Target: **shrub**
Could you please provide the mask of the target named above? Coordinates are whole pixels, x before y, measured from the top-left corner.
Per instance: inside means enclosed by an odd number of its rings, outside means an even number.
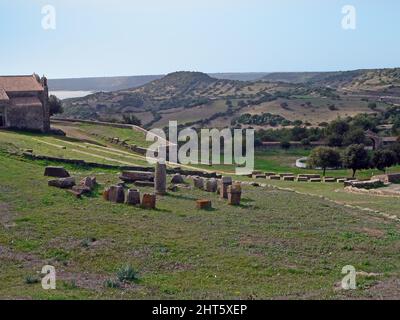
[[[40,281],[39,277],[35,276],[29,275],[27,277],[26,275],[25,282],[27,284],[35,284],[40,282]]]
[[[117,280],[113,279],[109,279],[105,280],[103,285],[104,285],[105,288],[117,289],[121,287],[121,283]]]
[[[128,265],[126,265],[118,270],[117,273],[117,277],[119,281],[124,282],[124,281],[131,282],[135,282],[139,280],[138,275],[138,273],[134,270],[132,266]]]

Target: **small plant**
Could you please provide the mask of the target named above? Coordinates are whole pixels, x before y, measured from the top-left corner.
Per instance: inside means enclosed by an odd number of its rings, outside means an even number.
[[[86,238],[82,240],[81,245],[83,247],[87,248],[91,246],[95,241],[96,243],[96,239],[92,237],[88,237],[90,238]]]
[[[134,270],[132,266],[128,265],[126,265],[118,270],[117,273],[117,277],[119,281],[124,282],[124,281],[131,282],[135,282],[139,280],[137,272]]]
[[[72,281],[64,282],[63,281],[63,285],[64,289],[70,290],[77,289],[78,287],[75,280],[70,280]]]
[[[36,284],[40,282],[40,281],[39,277],[30,275],[28,275],[27,277],[26,275],[25,282],[27,284]]]
[[[104,287],[107,288],[113,289],[117,289],[121,287],[121,283],[118,280],[114,279],[108,279],[104,281]]]

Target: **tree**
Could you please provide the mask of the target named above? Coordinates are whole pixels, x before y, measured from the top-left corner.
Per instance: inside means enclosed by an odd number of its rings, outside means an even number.
[[[352,170],[354,179],[357,170],[368,169],[370,166],[370,156],[368,152],[363,144],[359,145],[355,144],[356,145],[350,145],[344,152],[342,156],[342,160],[344,167]]]
[[[349,145],[356,144],[365,144],[366,138],[364,130],[360,128],[352,128],[344,135],[343,144],[347,146]]]
[[[327,130],[328,134],[333,135],[338,135],[342,136],[349,131],[350,127],[347,121],[339,118],[330,123],[328,126]]]
[[[343,145],[343,142],[345,134],[349,131],[350,127],[347,121],[339,118],[330,123],[326,129],[328,141],[329,145],[335,147],[339,147]]]
[[[59,99],[54,95],[50,95],[49,98],[49,102],[48,100],[49,106],[50,116],[52,116],[56,114],[60,114],[63,113],[64,110],[63,109],[61,100]]]
[[[323,176],[325,176],[326,170],[328,167],[335,168],[341,166],[341,155],[336,149],[328,147],[318,147],[312,151],[308,160],[308,162],[309,166],[314,167],[319,167],[323,169]]]
[[[334,147],[341,147],[343,144],[343,136],[336,134],[332,134],[327,137],[328,143],[329,146]]]
[[[386,172],[386,168],[390,167],[396,164],[397,162],[397,156],[395,152],[391,150],[387,149],[381,149],[375,151],[373,156],[372,163],[374,167],[381,171]]]

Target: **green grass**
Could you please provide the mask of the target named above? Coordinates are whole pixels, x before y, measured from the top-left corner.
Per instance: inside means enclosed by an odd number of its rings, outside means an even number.
[[[306,157],[310,154],[311,150],[300,148],[292,148],[288,150],[283,150],[279,148],[262,151],[255,152],[255,169],[267,172],[272,172],[283,173],[290,172],[295,174],[310,173],[322,174],[322,170],[317,170],[303,169],[295,167],[296,160],[303,157]],[[339,177],[352,177],[352,170],[341,169],[343,170],[327,170],[326,176]],[[375,169],[373,170],[363,170],[357,172],[356,177],[360,179],[367,179],[375,175],[383,174],[381,172]],[[387,172],[400,172],[400,166],[396,166],[388,169]]]
[[[141,147],[148,147],[153,143],[146,141],[146,133],[136,130],[121,128],[117,128],[109,126],[105,126],[88,124],[80,124],[76,126],[83,131],[93,135],[93,134],[98,135],[109,138],[113,138],[117,137],[121,139],[121,140],[125,140],[128,144],[134,144]]]
[[[105,164],[120,165],[148,165],[144,158],[133,153],[128,153],[117,146],[112,146],[112,149],[106,147],[100,140],[91,142],[84,142],[76,139],[35,133],[16,132],[10,131],[0,130],[0,148],[15,151],[24,151],[28,149],[32,149],[34,154],[38,155],[70,159],[84,160],[88,162],[93,162]]]
[[[148,210],[105,202],[100,195],[102,188],[118,182],[118,174],[110,171],[93,171],[101,186],[94,196],[77,200],[65,191],[47,187],[47,178],[43,177],[44,163],[27,161],[0,152],[0,203],[3,209],[0,224],[0,282],[0,298],[29,299],[141,299],[145,298],[188,299],[306,298],[319,299],[377,296],[382,293],[369,288],[375,282],[398,277],[400,269],[400,228],[397,223],[361,211],[330,203],[322,199],[289,192],[262,188],[244,187],[242,206],[232,207],[215,195],[192,189],[181,189],[164,197],[158,197],[157,210]],[[342,280],[341,268],[350,263],[359,271],[382,273],[383,277],[376,277],[370,282],[360,275],[360,289],[349,293],[335,291],[335,285]],[[55,265],[57,272],[57,291],[44,291],[36,281],[28,281],[46,264]],[[214,211],[195,210],[195,199],[208,198],[212,200]],[[116,281],[119,270],[123,270],[127,266],[131,267],[123,275],[130,279],[139,277],[140,281],[128,282],[120,286]],[[70,172],[79,179],[91,173],[78,167],[69,167]],[[16,223],[14,227],[5,228],[2,223],[4,216]],[[150,188],[141,188],[141,192],[152,192]]]

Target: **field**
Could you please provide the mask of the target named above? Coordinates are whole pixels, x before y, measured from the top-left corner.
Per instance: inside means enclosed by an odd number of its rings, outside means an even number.
[[[49,299],[119,298],[123,299],[164,298],[170,299],[209,298],[258,299],[265,298],[306,299],[321,299],[359,297],[371,298],[396,296],[399,289],[393,285],[399,275],[400,261],[399,257],[400,235],[399,224],[380,216],[334,204],[321,199],[279,190],[245,187],[242,207],[230,207],[216,196],[185,188],[158,199],[158,210],[151,211],[103,202],[100,193],[102,187],[117,182],[117,171],[90,171],[72,167],[68,168],[74,176],[96,175],[101,185],[90,197],[78,201],[64,191],[47,187],[47,179],[43,177],[44,163],[27,161],[1,153],[0,188],[0,200],[2,211],[0,241],[1,279],[0,298]],[[40,284],[30,281],[45,264],[55,265],[58,278],[56,291],[42,291]],[[342,277],[341,268],[350,263],[359,271],[358,281],[359,289],[350,293],[337,290]],[[118,269],[130,264],[138,274],[136,281],[126,283],[120,288],[110,289],[105,284],[116,280]],[[194,200],[206,196],[212,200],[214,209],[208,212],[194,210]]]
[[[63,124],[72,136],[62,137],[7,131],[0,131],[0,281],[0,298],[23,299],[204,299],[298,299],[399,298],[400,294],[397,284],[400,273],[400,230],[398,208],[398,198],[347,194],[340,184],[304,183],[262,180],[256,181],[270,186],[260,187],[244,186],[242,204],[238,207],[230,206],[216,195],[193,189],[189,180],[188,185],[157,199],[157,210],[148,210],[105,202],[101,196],[102,189],[118,182],[119,171],[69,165],[65,166],[78,180],[86,176],[96,176],[100,186],[89,196],[78,200],[66,191],[48,187],[43,173],[45,165],[61,165],[56,162],[27,160],[15,152],[32,148],[36,154],[59,156],[113,164],[145,164],[144,159],[107,142],[98,136],[115,137],[119,135],[131,143],[143,144],[143,134],[129,130],[100,126]],[[287,151],[277,150],[256,153],[256,168],[264,171],[299,172],[293,166],[294,160],[308,154],[306,150],[292,149]],[[38,282],[40,269],[47,264],[55,266],[57,273],[57,290],[45,291]],[[358,289],[350,292],[340,290],[341,270],[346,264],[356,267]],[[211,199],[214,208],[209,211],[195,210],[195,200],[202,198]],[[128,281],[118,281],[122,271],[128,266],[132,267],[135,277]],[[232,167],[222,165],[205,169],[232,171]],[[148,188],[140,188],[140,192],[153,192]],[[334,174],[347,175],[343,170]],[[373,173],[364,171],[362,177]]]

